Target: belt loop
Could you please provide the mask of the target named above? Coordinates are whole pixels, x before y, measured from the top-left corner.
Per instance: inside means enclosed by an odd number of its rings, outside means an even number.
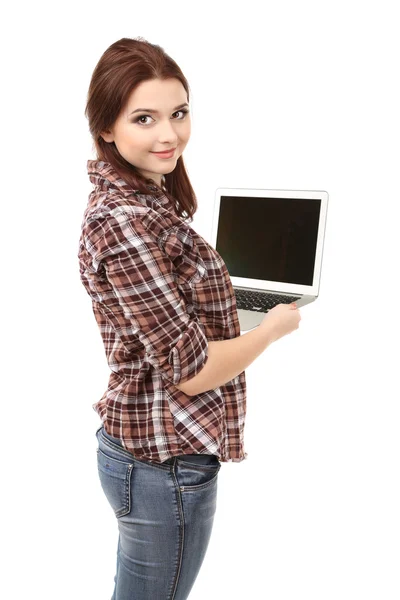
[[[171,465],[171,469],[172,473],[176,474],[176,470],[177,456],[175,455],[174,454],[173,459]]]

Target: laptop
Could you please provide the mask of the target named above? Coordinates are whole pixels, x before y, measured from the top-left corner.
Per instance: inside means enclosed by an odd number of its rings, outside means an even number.
[[[328,200],[327,191],[250,189],[244,188],[217,188],[215,198],[212,231],[210,243],[224,261],[229,272],[235,293],[241,331],[246,331],[259,325],[269,310],[278,304],[296,302],[298,309],[316,300],[319,291]]]

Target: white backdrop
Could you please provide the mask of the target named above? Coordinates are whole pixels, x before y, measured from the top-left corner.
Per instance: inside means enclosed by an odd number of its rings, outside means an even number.
[[[248,459],[239,464],[224,463],[219,475],[217,509],[210,546],[189,600],[228,598],[232,600],[400,600],[399,387],[395,370],[399,365],[399,174],[400,154],[399,21],[396,2],[282,0],[274,2],[155,2],[21,3],[5,13],[2,46],[3,93],[2,98],[2,295],[3,365],[1,446],[3,480],[1,538],[3,562],[0,595],[10,600],[32,597],[47,600],[110,600],[116,561],[117,525],[97,478],[95,432],[101,422],[92,408],[107,386],[109,370],[89,298],[80,282],[77,255],[81,220],[91,188],[85,161],[94,157],[84,109],[91,73],[104,50],[119,38],[140,36],[160,45],[179,63],[191,86],[192,136],[183,156],[200,205],[192,226],[209,240],[215,188],[238,187],[327,190],[330,194],[319,299],[301,310],[300,328],[272,345],[247,368],[248,404],[245,438]]]

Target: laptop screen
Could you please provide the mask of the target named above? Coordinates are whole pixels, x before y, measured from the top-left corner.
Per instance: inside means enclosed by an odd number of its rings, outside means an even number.
[[[273,281],[291,284],[312,285],[315,263],[321,203],[320,199],[229,196],[221,195],[217,235],[215,247],[227,266],[230,276]]]

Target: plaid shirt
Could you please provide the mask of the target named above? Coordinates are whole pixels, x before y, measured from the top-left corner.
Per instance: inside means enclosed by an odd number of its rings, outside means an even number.
[[[149,194],[142,194],[132,189],[121,179],[109,163],[97,160],[87,160],[89,179],[94,185],[83,217],[78,255],[81,281],[92,301],[92,307],[103,341],[108,364],[111,370],[107,389],[93,407],[100,417],[106,430],[111,436],[121,439],[124,448],[135,456],[160,463],[175,455],[198,453],[214,454],[223,462],[240,462],[247,457],[243,440],[246,410],[246,380],[244,371],[226,384],[190,397],[175,386],[192,378],[204,367],[208,358],[208,342],[234,338],[240,335],[235,295],[227,268],[219,253],[178,216],[166,194],[159,198],[150,192],[155,186],[149,186]]]

